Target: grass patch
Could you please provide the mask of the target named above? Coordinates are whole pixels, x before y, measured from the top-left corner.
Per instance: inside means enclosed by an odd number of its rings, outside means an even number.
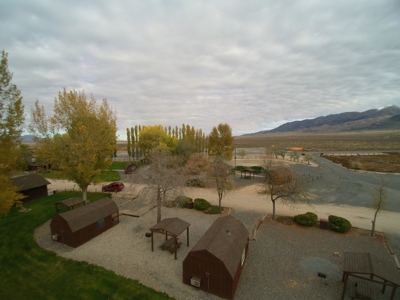
[[[108,182],[117,181],[121,180],[120,175],[118,171],[112,171],[106,170],[108,171],[102,171],[100,178],[101,182]],[[49,172],[47,173],[42,173],[38,174],[45,178],[52,179],[62,179],[66,180],[68,178],[64,177],[61,177],[57,176],[55,172]]]
[[[173,299],[166,295],[144,286],[137,282],[118,275],[101,267],[83,262],[72,261],[58,256],[54,253],[40,248],[33,239],[34,229],[40,226],[55,215],[55,202],[74,197],[81,197],[81,192],[63,192],[29,203],[30,212],[22,213],[15,206],[6,217],[0,217],[0,262],[1,267],[0,278],[0,299],[129,299]],[[88,193],[88,201],[94,201],[107,196],[107,194],[97,193]]]
[[[353,169],[352,162],[357,161],[359,162],[359,170],[378,172],[393,173],[400,173],[400,153],[388,153],[383,155],[345,155],[347,156],[342,155],[340,156],[324,155],[324,159],[325,158],[335,163],[340,164],[344,167],[349,169]]]
[[[125,166],[125,164],[128,162],[123,162],[116,161],[112,162],[112,166],[111,164],[110,170],[124,170]]]

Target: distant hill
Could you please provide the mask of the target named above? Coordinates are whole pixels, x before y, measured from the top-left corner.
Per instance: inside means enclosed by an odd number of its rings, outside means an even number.
[[[246,135],[252,135],[274,133],[299,132],[306,133],[312,133],[343,132],[363,130],[387,130],[400,129],[400,108],[394,105],[380,109],[373,109],[362,112],[347,112],[318,117],[314,119],[309,119],[300,121],[288,122],[272,130],[262,131]]]
[[[24,142],[28,143],[29,142],[33,142],[34,140],[34,136],[32,135],[24,135],[20,137],[21,141]]]

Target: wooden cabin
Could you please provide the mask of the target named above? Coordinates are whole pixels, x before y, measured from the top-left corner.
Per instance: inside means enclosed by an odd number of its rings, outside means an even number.
[[[183,262],[183,283],[187,284],[226,299],[233,299],[244,265],[248,253],[249,237],[249,233],[241,221],[231,216],[225,216],[217,219],[191,250]]]
[[[17,191],[22,194],[26,197],[21,200],[23,203],[46,197],[48,196],[48,191],[47,186],[51,183],[45,179],[41,176],[36,174],[30,174],[28,175],[24,175],[11,178],[12,184],[18,187]]]
[[[65,212],[57,215],[52,218],[50,226],[52,239],[59,242],[75,248],[83,244],[111,228],[119,223],[119,211],[115,202],[108,198],[104,198],[97,201],[89,203],[83,206]]]

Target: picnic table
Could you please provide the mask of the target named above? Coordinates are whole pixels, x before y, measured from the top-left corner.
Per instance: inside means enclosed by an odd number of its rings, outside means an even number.
[[[175,243],[174,238],[171,238],[169,239],[163,243],[160,247],[163,250],[168,250],[171,252],[169,253],[174,253],[175,249]],[[182,243],[180,242],[178,242],[178,237],[176,240],[176,247],[179,248]]]

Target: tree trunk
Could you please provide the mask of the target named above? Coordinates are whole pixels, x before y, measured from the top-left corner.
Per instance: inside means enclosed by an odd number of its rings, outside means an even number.
[[[373,219],[372,224],[371,237],[375,236],[374,235],[376,222],[376,219],[378,211],[377,209],[374,215],[374,221]]]
[[[275,220],[275,200],[272,200],[273,206],[273,220]]]
[[[158,189],[157,194],[157,223],[161,222],[161,193],[160,189]]]
[[[82,198],[86,203],[87,199],[87,186],[86,186],[82,188]]]

